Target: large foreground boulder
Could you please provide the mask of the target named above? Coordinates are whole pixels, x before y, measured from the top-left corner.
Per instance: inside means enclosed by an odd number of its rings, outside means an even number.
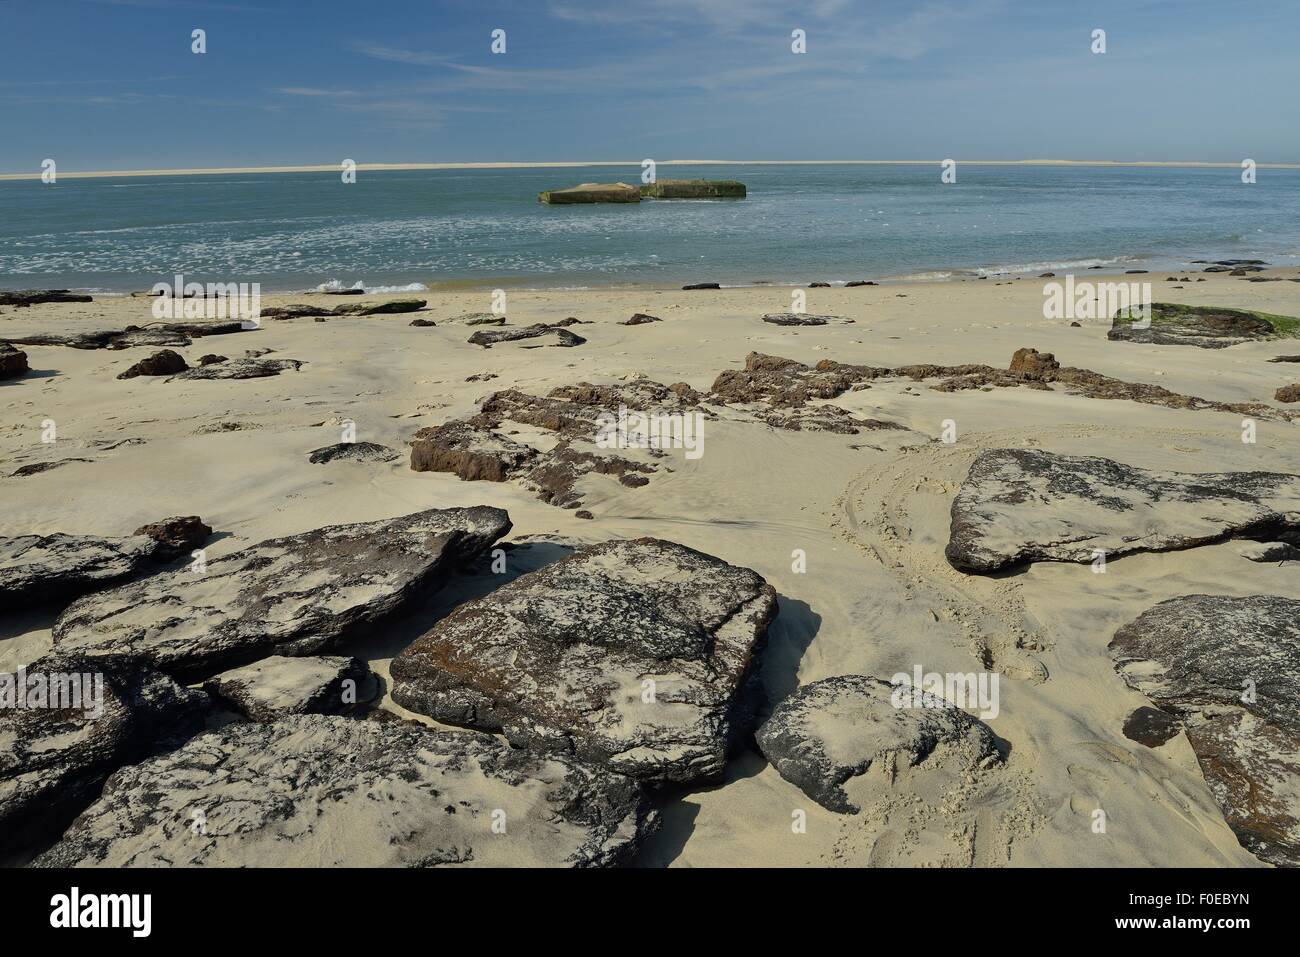
[[[0,379],[7,379],[20,377],[29,371],[28,358],[26,353],[6,342],[0,342]]]
[[[759,748],[780,774],[823,807],[841,813],[857,813],[860,809],[844,790],[845,783],[866,773],[875,764],[888,763],[891,778],[896,768],[919,766],[939,750],[969,769],[997,754],[994,737],[988,726],[942,698],[919,689],[899,688],[877,677],[846,675],[813,682],[780,703],[755,734]]]
[[[197,679],[274,654],[293,656],[317,654],[337,647],[358,630],[394,613],[438,588],[451,572],[480,555],[511,527],[507,514],[501,509],[479,507],[430,510],[379,521],[327,527],[263,542],[207,563],[206,569],[166,573],[83,598],[66,609],[53,626],[55,645],[89,654],[124,654],[146,661],[171,674]]]
[[[178,751],[120,771],[107,782],[103,795],[36,864],[43,866],[272,866],[287,867],[459,866],[599,866],[626,863],[659,822],[637,782],[559,755],[541,757],[476,733],[439,731],[407,724],[310,715],[287,718],[270,724],[234,724],[199,737]]]
[[[566,753],[644,780],[684,782],[720,776],[729,750],[751,719],[747,683],[777,603],[774,590],[756,573],[674,543],[649,538],[610,542],[587,548],[459,607],[392,661],[393,699],[403,706],[444,722],[503,732],[515,745]]]
[[[204,684],[204,689],[251,720],[265,722],[296,714],[350,714],[374,700],[379,690],[379,682],[363,660],[346,656],[312,656],[296,657],[272,656],[258,662],[214,676]]]
[[[1123,681],[1181,720],[1210,790],[1242,845],[1266,863],[1300,867],[1300,600],[1264,595],[1241,597],[1190,595],[1159,603],[1116,632],[1109,648]]]
[[[141,527],[130,537],[98,537],[61,534],[0,537],[0,612],[48,601],[69,600],[88,591],[108,586],[136,574],[155,570],[156,563],[170,561],[206,540],[213,530],[195,516],[171,518]]]
[[[1038,450],[998,449],[980,453],[952,504],[950,538],[945,554],[952,565],[964,571],[987,573],[1031,561],[1092,562],[1100,549],[1109,558],[1137,552],[1180,550],[1235,537],[1281,540],[1300,534],[1300,476],[1266,472],[1188,473],[1145,470],[1100,457],[1058,455]]]
[[[0,675],[0,851],[38,846],[56,838],[73,818],[96,798],[103,782],[114,770],[182,742],[200,729],[210,701],[204,693],[185,689],[161,674],[122,658],[55,653],[44,657],[11,674]]]

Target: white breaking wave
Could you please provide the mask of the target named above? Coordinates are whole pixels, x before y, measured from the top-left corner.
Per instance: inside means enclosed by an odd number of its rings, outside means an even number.
[[[319,284],[313,291],[318,292],[333,292],[348,289],[362,289],[365,293],[370,294],[413,292],[428,291],[428,286],[422,283],[414,282],[403,285],[368,285],[363,280],[359,280],[347,287],[343,282],[337,279],[332,279],[324,283]]]

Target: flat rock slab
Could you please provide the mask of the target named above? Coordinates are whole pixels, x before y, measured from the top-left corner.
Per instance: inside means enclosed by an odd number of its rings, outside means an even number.
[[[103,795],[36,864],[55,867],[192,866],[367,867],[406,866],[602,866],[626,863],[659,823],[637,782],[560,756],[536,756],[477,733],[439,731],[412,725],[307,714],[267,724],[234,724],[201,736],[175,752],[118,772],[106,784]],[[194,834],[195,812],[202,812],[203,829]]]
[[[1206,348],[1223,348],[1244,342],[1272,338],[1281,335],[1294,335],[1300,319],[1240,309],[1163,303],[1152,303],[1150,310],[1149,322],[1145,325],[1128,310],[1121,310],[1113,319],[1108,335],[1109,340],[1171,345],[1188,345]]]
[[[398,458],[402,454],[391,448],[371,442],[344,442],[313,450],[309,455],[309,461],[314,464],[320,464],[341,460],[367,462],[388,462]]]
[[[756,573],[674,543],[649,538],[607,542],[580,551],[459,607],[392,661],[393,699],[404,707],[448,723],[504,732],[515,745],[568,753],[642,780],[683,782],[720,776],[730,748],[751,719],[746,686],[777,605],[775,591]]]
[[[344,656],[318,656],[296,657],[272,656],[258,662],[217,675],[205,682],[204,689],[253,721],[266,722],[296,714],[349,714],[374,700],[379,690],[379,683],[365,662],[357,658]]]
[[[471,335],[467,342],[489,348],[496,343],[535,338],[554,334],[557,340],[553,345],[563,347],[571,347],[583,344],[588,340],[557,325],[537,324],[527,327],[482,329]]]
[[[58,837],[69,822],[98,796],[101,784],[114,770],[179,743],[201,729],[210,702],[204,693],[186,689],[161,674],[124,659],[55,653],[33,662],[15,673],[0,676],[0,821],[0,851],[44,844]],[[38,681],[43,690],[40,698],[34,697]]]
[[[26,291],[0,292],[0,305],[10,305],[20,307],[28,307],[35,304],[50,303],[65,303],[74,302],[81,303],[94,301],[89,295],[71,293],[67,290],[28,290]]]
[[[61,346],[86,350],[108,349],[113,350],[144,346],[190,346],[194,338],[250,331],[254,327],[245,325],[239,320],[197,322],[168,322],[152,324],[146,327],[128,326],[124,329],[101,330],[63,334],[59,333],[45,333],[9,339],[10,342],[28,345],[47,346]]]
[[[336,307],[331,311],[335,315],[359,315],[363,316],[387,314],[398,314],[418,311],[426,307],[428,301],[421,299],[401,299],[377,303],[350,303]]]
[[[894,767],[913,767],[927,760],[941,748],[965,767],[975,767],[997,753],[994,735],[985,724],[938,696],[907,688],[897,689],[886,680],[860,675],[849,675],[824,679],[805,686],[779,704],[755,734],[759,749],[780,774],[826,809],[842,813],[860,812],[844,789],[844,783],[867,772],[875,763],[888,763],[892,777]]]
[[[783,326],[818,326],[830,324],[844,324],[851,323],[855,320],[832,316],[801,313],[775,313],[762,315],[761,321],[772,324]]]
[[[30,535],[0,538],[0,612],[47,601],[69,600],[88,591],[107,586],[138,573],[153,570],[156,561],[170,561],[189,548],[199,546],[211,533],[211,529],[195,517],[169,519],[137,530],[131,537],[95,537],[64,534]]]
[[[334,314],[330,309],[309,304],[290,304],[282,306],[261,309],[260,317],[279,320],[313,317],[329,316]]]
[[[1272,540],[1300,532],[1300,476],[1268,472],[1188,473],[1145,470],[1100,457],[1057,455],[1037,450],[999,449],[980,453],[952,504],[948,562],[962,571],[988,573],[1032,561],[1092,562],[1098,549],[1111,557],[1139,552],[1179,550],[1236,537]]]
[[[191,681],[274,654],[296,656],[317,654],[335,648],[360,628],[370,625],[437,589],[453,570],[477,557],[512,527],[505,511],[496,508],[476,507],[425,511],[386,520],[322,528],[296,535],[269,540],[207,563],[205,572],[183,570],[159,575],[81,599],[66,609],[53,626],[53,638],[58,647],[93,654],[126,654]]]
[[[445,321],[467,325],[504,325],[508,319],[504,314],[484,313],[466,313],[449,318]]]
[[[1264,595],[1241,597],[1191,595],[1160,602],[1117,631],[1109,646],[1117,671],[1127,684],[1182,721],[1209,788],[1242,845],[1266,863],[1300,867],[1300,600]]]
[[[303,364],[301,360],[289,359],[269,359],[258,357],[236,359],[192,368],[171,377],[167,381],[188,380],[248,379],[276,376],[285,371],[298,371]]]

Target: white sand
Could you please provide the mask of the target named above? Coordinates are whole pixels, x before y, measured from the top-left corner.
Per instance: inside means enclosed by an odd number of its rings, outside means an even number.
[[[825,812],[752,753],[735,760],[725,786],[694,791],[672,801],[650,861],[687,865],[756,864],[1249,866],[1257,864],[1227,829],[1182,736],[1154,752],[1123,737],[1126,714],[1146,702],[1115,675],[1105,647],[1115,629],[1157,601],[1193,592],[1300,595],[1296,568],[1246,562],[1239,543],[1113,561],[1104,576],[1083,565],[1041,564],[1010,578],[959,575],[943,560],[951,499],[978,449],[1011,445],[1104,456],[1145,468],[1203,471],[1262,469],[1300,473],[1298,426],[1259,421],[1257,444],[1242,444],[1239,416],[1066,396],[1063,389],[938,392],[908,380],[878,381],[838,403],[937,437],[946,418],[957,422],[958,443],[900,450],[881,433],[846,436],[779,431],[733,421],[708,422],[702,459],[675,452],[646,488],[630,489],[599,475],[585,482],[593,522],[544,504],[513,483],[464,483],[450,475],[412,473],[406,463],[309,465],[307,452],[339,441],[342,419],[355,420],[358,438],[402,449],[416,430],[470,412],[478,398],[510,386],[537,394],[576,380],[609,381],[636,374],[704,389],[753,350],[813,363],[823,358],[876,365],[986,363],[1005,368],[1015,348],[1033,346],[1070,365],[1222,401],[1269,401],[1278,385],[1300,380],[1300,367],[1263,361],[1300,350],[1300,342],[1249,344],[1221,350],[1108,342],[1101,320],[1075,327],[1042,318],[1042,280],[989,281],[808,290],[807,312],[852,317],[856,324],[793,329],[762,324],[757,316],[791,308],[788,287],[692,292],[653,289],[510,293],[511,325],[576,317],[596,323],[573,328],[590,341],[575,348],[472,347],[463,324],[410,328],[411,316],[273,321],[254,333],[196,340],[185,358],[273,348],[272,357],[306,360],[303,371],[260,380],[173,382],[113,377],[151,350],[99,351],[26,346],[34,374],[0,385],[0,476],[25,463],[68,455],[94,459],[24,478],[0,478],[0,533],[75,532],[114,535],[173,514],[199,514],[220,533],[208,547],[213,557],[270,536],[442,506],[485,504],[508,508],[518,535],[550,532],[586,541],[649,535],[672,539],[760,571],[781,593],[763,676],[778,697],[811,680],[838,674],[980,670],[972,647],[982,642],[1005,674],[1048,673],[1047,681],[1003,679],[995,733],[1011,746],[1006,766],[940,794],[891,793],[856,817]],[[149,300],[125,298],[0,310],[0,336],[149,322]],[[1176,290],[1151,274],[1156,300],[1300,313],[1300,283],[1253,283],[1216,275]],[[49,647],[49,612],[0,618],[0,668],[9,670]],[[490,308],[486,292],[427,293],[433,320]],[[302,294],[274,301],[335,304],[357,300]],[[44,419],[57,422],[59,441],[53,449],[39,442]],[[615,324],[644,311],[666,321],[631,328]],[[241,431],[195,434],[219,420],[246,423]],[[1015,634],[1032,635],[1042,651],[1016,649]],[[807,834],[790,831],[795,810],[807,811]],[[807,552],[807,573],[791,572],[794,549]],[[1107,833],[1092,832],[1095,809],[1106,811]],[[144,438],[106,451],[88,442]],[[498,374],[491,382],[465,382],[480,371]],[[392,648],[374,664],[384,674]]]

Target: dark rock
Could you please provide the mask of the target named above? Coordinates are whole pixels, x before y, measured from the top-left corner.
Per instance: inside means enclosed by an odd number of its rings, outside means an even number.
[[[1072,321],[1069,325],[1072,327],[1081,327],[1081,323],[1080,323],[1076,321]]]
[[[1124,274],[1147,274],[1149,270],[1135,269],[1130,270],[1126,270]]]
[[[1149,327],[1138,328],[1132,310],[1117,312],[1107,339],[1144,343],[1198,346],[1204,348],[1222,348],[1248,341],[1270,338],[1284,333],[1277,323],[1279,319],[1283,325],[1296,320],[1245,310],[1163,303],[1153,303],[1150,308]]]
[[[343,442],[314,450],[309,455],[309,461],[314,464],[321,464],[339,460],[345,460],[365,462],[388,462],[399,458],[402,454],[393,449],[373,442]]]
[[[198,548],[211,536],[213,530],[197,516],[178,516],[142,526],[135,531],[132,535],[148,537],[157,543],[158,548],[153,556],[156,560],[167,561]]]
[[[1291,403],[1300,402],[1300,384],[1290,384],[1279,388],[1276,392],[1274,397],[1276,401],[1283,403]]]
[[[574,517],[580,519],[590,520],[594,519],[594,515],[589,510],[579,510],[574,513]]]
[[[1260,563],[1281,563],[1289,561],[1300,561],[1300,546],[1286,542],[1258,542],[1247,546],[1243,552],[1245,558]]]
[[[1271,363],[1295,363],[1300,362],[1300,355],[1286,355],[1284,356],[1278,356],[1268,360]]]
[[[81,457],[68,457],[62,459],[32,463],[21,467],[10,473],[11,477],[26,477],[55,469],[74,462],[91,463],[93,459]]]
[[[1161,472],[1135,468],[1102,457],[1057,455],[1035,449],[997,449],[980,452],[952,505],[947,560],[961,571],[988,573],[1032,561],[1091,562],[1098,548],[1111,558],[1138,552],[1181,550],[1233,538],[1281,538],[1300,533],[1300,476],[1262,472],[1208,473]]]
[[[71,293],[67,290],[29,290],[23,291],[0,292],[0,305],[23,307],[45,303],[77,303],[92,302],[93,298],[88,295]]]
[[[1039,353],[1036,349],[1028,348],[1021,348],[1014,352],[1009,369],[1012,372],[1019,372],[1037,375],[1054,372],[1060,368],[1060,364],[1051,353]]]
[[[778,313],[776,314],[766,314],[761,317],[761,321],[782,326],[818,326],[830,323],[844,324],[853,322],[854,320],[831,316],[816,315],[803,313]]]
[[[1181,720],[1211,792],[1241,844],[1263,861],[1281,866],[1300,866],[1300,648],[1300,601],[1274,596],[1227,597],[1200,594],[1162,601],[1116,632],[1108,648],[1124,681]]]
[[[874,286],[879,285],[874,281],[850,281],[845,283],[845,287],[849,288],[867,286]]]
[[[729,752],[752,718],[747,685],[777,603],[774,591],[758,574],[674,543],[651,538],[595,545],[508,583],[485,597],[460,606],[391,662],[394,702],[443,722],[503,731],[514,745],[567,753],[639,779],[682,782],[719,777]]]
[[[874,764],[887,764],[891,777],[895,768],[909,768],[931,760],[936,764],[953,760],[969,771],[997,754],[994,737],[987,725],[941,698],[924,691],[893,687],[888,681],[861,675],[848,675],[812,682],[781,702],[755,734],[759,749],[781,775],[823,807],[841,813],[857,813],[861,809],[851,801],[843,786],[847,781],[865,774]]]
[[[628,319],[621,322],[620,324],[629,326],[662,321],[659,317],[641,313],[636,313]]]
[[[184,380],[252,379],[279,375],[282,371],[298,371],[303,364],[301,360],[289,359],[271,359],[257,357],[233,359],[225,362],[192,368],[174,375],[169,381]]]
[[[53,653],[37,660],[12,675],[0,676],[0,700],[17,694],[28,707],[0,706],[0,852],[40,846],[58,837],[73,818],[98,797],[104,780],[114,771],[176,745],[201,729],[209,700],[202,692],[187,690],[157,672],[116,657],[89,657]],[[39,679],[43,702],[30,700]]]
[[[104,866],[268,866],[355,867],[473,865],[495,867],[607,866],[628,863],[659,824],[659,816],[636,781],[573,761],[568,755],[539,756],[513,749],[487,735],[433,730],[394,721],[365,721],[333,716],[299,715],[268,723],[235,723],[197,738],[176,752],[117,772],[106,784],[103,795],[36,864],[49,867]],[[198,809],[205,811],[202,830],[190,824]]]
[[[415,327],[436,327],[436,322],[432,320],[422,318],[418,318],[411,321],[409,325]]]
[[[1150,748],[1158,748],[1181,732],[1182,726],[1176,718],[1163,711],[1154,708],[1143,706],[1133,711],[1125,721],[1122,731],[1126,737]]]
[[[86,350],[110,349],[115,350],[136,347],[183,347],[192,345],[193,338],[250,331],[239,321],[217,321],[213,322],[171,322],[154,324],[148,327],[129,326],[121,330],[101,330],[71,334],[46,333],[10,339],[14,343],[43,346],[62,346]]]
[[[1057,275],[1053,272],[1046,272],[1039,275],[1039,278],[1053,278]]]
[[[0,342],[0,379],[18,378],[29,371],[28,358],[25,352],[20,350],[6,342]]]
[[[169,349],[164,349],[136,363],[118,375],[117,379],[129,379],[141,376],[158,376],[171,375],[184,371],[189,368],[184,358],[177,353]]]
[[[827,282],[814,282],[809,284],[809,288],[828,288],[832,285]]]
[[[282,306],[262,309],[260,313],[261,318],[281,320],[311,317],[320,317],[332,315],[332,311],[323,307],[307,304],[290,304]]]
[[[439,426],[418,430],[411,444],[411,470],[419,472],[452,472],[467,481],[505,481],[510,474],[538,455],[537,450],[495,433],[488,428],[476,426],[463,420],[455,420]]]
[[[511,527],[504,510],[478,507],[425,511],[382,521],[328,527],[263,542],[209,562],[201,573],[186,570],[164,573],[78,600],[64,611],[52,628],[56,647],[98,655],[120,653],[148,662],[170,674],[197,679],[274,654],[300,656],[335,650],[361,630],[433,593],[454,570],[479,556]]]
[[[719,283],[713,282],[704,282],[684,285],[682,289],[686,291],[693,290],[716,290],[721,288]]]
[[[332,310],[334,315],[356,315],[365,316],[385,314],[398,314],[418,311],[426,307],[428,301],[421,299],[399,299],[376,303],[351,303],[338,306]]]
[[[252,721],[269,722],[292,714],[351,714],[373,701],[379,695],[379,683],[365,662],[357,658],[342,656],[314,656],[294,657],[272,656],[258,662],[216,675],[204,683],[204,689]]]
[[[539,323],[526,327],[491,329],[480,330],[472,335],[467,342],[488,348],[500,342],[534,338],[547,335],[554,335],[557,339],[554,345],[564,347],[577,346],[586,343],[586,339],[558,326]]]
[[[0,611],[56,600],[69,600],[86,592],[105,587],[137,574],[155,571],[155,563],[169,561],[187,549],[203,529],[212,531],[196,517],[171,519],[143,527],[130,537],[97,537],[56,534],[0,537]]]
[[[490,313],[466,313],[449,318],[446,322],[453,322],[471,326],[478,325],[504,325],[507,320],[507,316]]]
[[[322,294],[337,296],[350,296],[365,295],[365,289],[358,287],[351,288],[324,290]]]
[[[228,357],[215,354],[206,354],[199,358],[199,366],[205,366],[228,361]]]

